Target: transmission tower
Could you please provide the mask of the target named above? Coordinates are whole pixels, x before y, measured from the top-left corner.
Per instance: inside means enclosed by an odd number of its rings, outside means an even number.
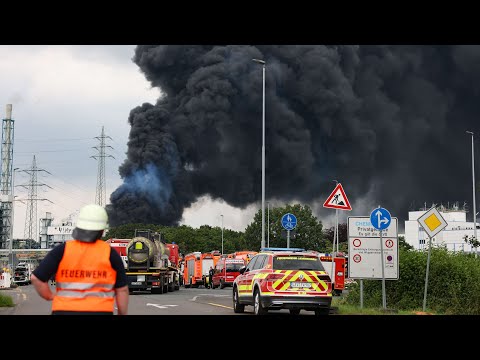
[[[52,174],[43,169],[38,169],[36,163],[36,159],[34,155],[31,169],[22,170],[30,175],[30,180],[28,185],[19,185],[28,189],[27,205],[26,214],[24,234],[24,239],[28,241],[34,240],[36,241],[38,233],[37,230],[37,201],[46,201],[54,203],[47,199],[39,199],[37,196],[37,188],[40,186],[46,186],[52,188],[45,184],[41,184],[37,182],[37,173],[42,171],[47,173],[51,175]]]
[[[6,110],[6,116],[2,123],[1,165],[0,174],[1,172],[0,189],[1,198],[0,201],[0,249],[6,249],[8,238],[11,241],[13,230],[12,218],[13,212],[13,197],[12,176],[13,154],[14,126],[14,121],[11,117],[12,111],[12,105],[7,103]]]
[[[95,137],[95,139],[98,139],[100,143],[99,146],[92,147],[98,151],[98,155],[90,156],[98,161],[98,167],[97,182],[95,203],[103,207],[106,205],[106,196],[105,173],[105,158],[108,157],[114,158],[113,156],[105,153],[105,148],[109,148],[114,149],[110,146],[105,144],[105,139],[113,139],[110,137],[105,135],[104,131],[104,127],[102,125],[102,131],[100,136]]]

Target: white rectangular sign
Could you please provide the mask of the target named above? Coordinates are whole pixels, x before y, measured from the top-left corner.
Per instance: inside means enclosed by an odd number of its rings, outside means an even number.
[[[348,277],[354,279],[382,279],[382,264],[380,238],[380,230],[375,229],[370,221],[370,217],[348,217]],[[382,231],[384,271],[385,280],[398,280],[399,276],[398,237],[398,218],[392,217],[391,223],[388,228]]]

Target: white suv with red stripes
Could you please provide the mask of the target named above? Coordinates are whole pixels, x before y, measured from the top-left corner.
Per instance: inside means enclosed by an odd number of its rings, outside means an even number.
[[[269,248],[263,250],[253,257],[246,267],[240,268],[240,274],[235,280],[233,286],[233,304],[235,313],[243,313],[246,305],[253,306],[255,315],[265,314],[270,310],[288,309],[292,315],[298,315],[301,310],[314,311],[316,315],[329,315],[332,298],[332,284],[329,276],[316,253],[292,248]]]

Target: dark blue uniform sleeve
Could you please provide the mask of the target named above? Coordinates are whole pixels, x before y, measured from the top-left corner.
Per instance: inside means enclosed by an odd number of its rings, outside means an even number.
[[[116,279],[115,288],[119,288],[127,285],[128,283],[126,273],[122,259],[118,253],[112,247],[111,249],[110,256],[110,260],[112,267],[116,272]]]
[[[57,271],[59,264],[62,259],[64,253],[65,247],[65,243],[61,243],[49,251],[45,257],[40,263],[38,267],[32,273],[39,279],[44,282],[46,282],[54,276]]]

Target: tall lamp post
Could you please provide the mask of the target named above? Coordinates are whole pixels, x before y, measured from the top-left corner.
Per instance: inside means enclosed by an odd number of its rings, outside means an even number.
[[[262,65],[263,71],[263,78],[262,76],[263,81],[262,112],[262,231],[261,248],[265,248],[265,70],[266,64],[264,60],[256,59],[251,60]]]
[[[221,254],[222,256],[224,252],[224,246],[223,231],[223,213],[221,216],[222,221],[221,234],[222,249]]]
[[[477,241],[477,237],[476,218],[476,209],[475,188],[475,179],[474,158],[474,133],[470,131],[466,131],[467,134],[471,134],[472,146],[472,177],[473,197],[473,212],[474,232],[474,240]],[[477,249],[475,246],[475,258],[477,258]]]
[[[269,202],[267,202],[267,248],[269,248],[270,247],[269,242],[269,229],[270,225],[269,218]]]

